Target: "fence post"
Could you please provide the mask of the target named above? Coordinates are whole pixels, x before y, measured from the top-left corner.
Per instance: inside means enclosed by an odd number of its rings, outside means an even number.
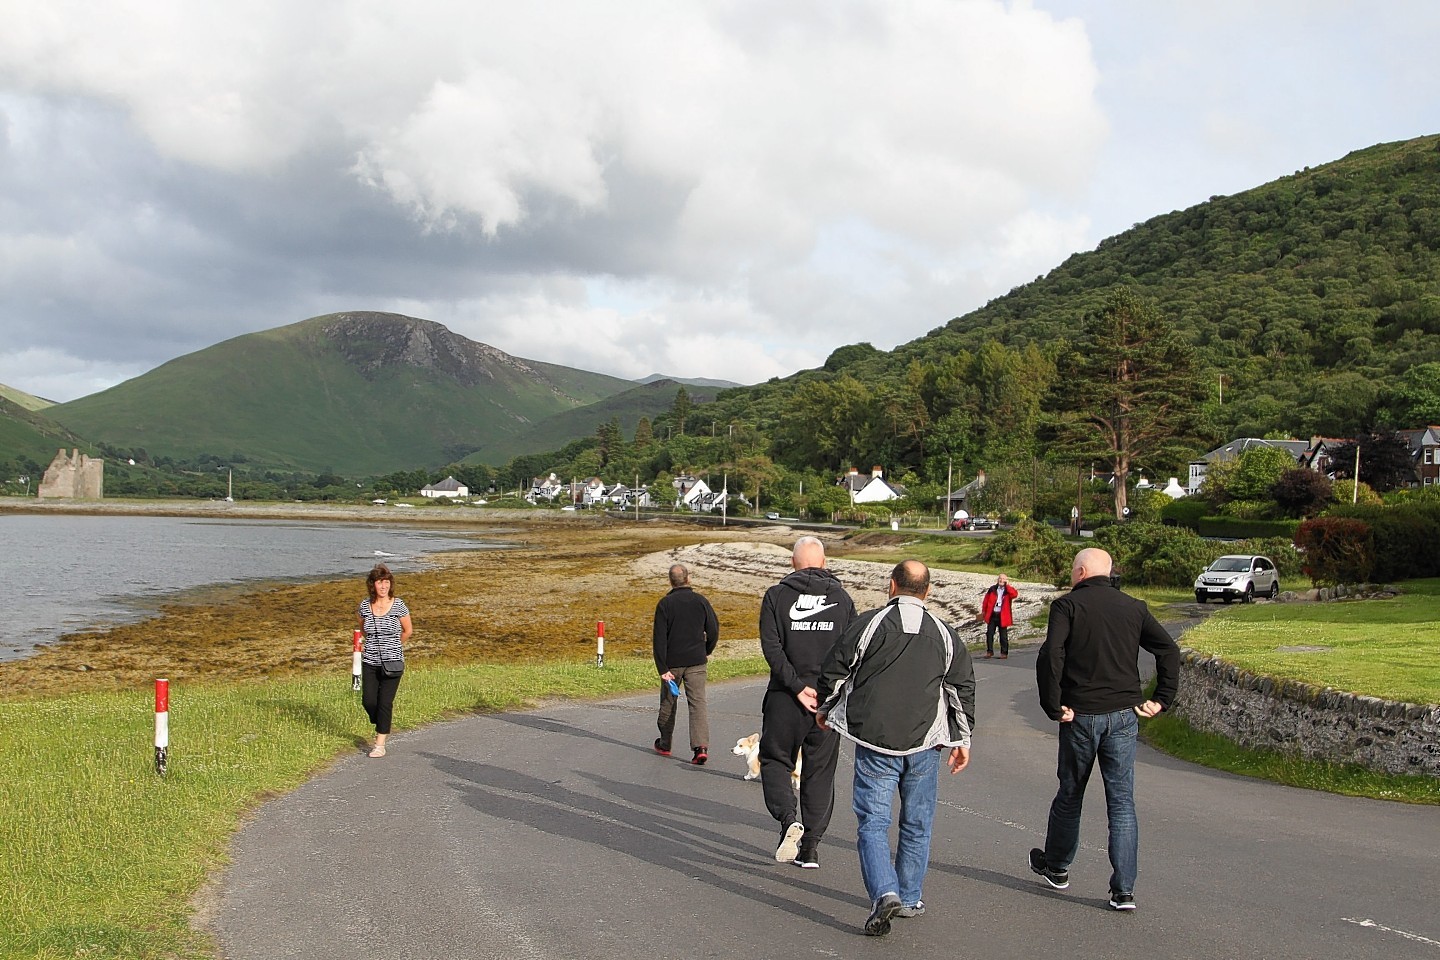
[[[605,642],[604,621],[597,621],[597,643],[596,664],[597,668],[604,668],[604,648]]]
[[[167,772],[168,732],[168,679],[156,679],[155,685],[155,766],[157,774],[164,776]]]

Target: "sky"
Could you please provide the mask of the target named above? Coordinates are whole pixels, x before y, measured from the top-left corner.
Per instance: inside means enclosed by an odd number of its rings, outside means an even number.
[[[755,382],[820,365],[835,347],[864,340],[887,350],[959,317],[1138,222],[1340,158],[1353,149],[1440,132],[1440,4],[1427,0],[1246,2],[910,0],[575,0],[571,2],[260,0],[218,5],[182,0],[0,0],[0,383],[60,402],[91,394],[229,338],[345,310],[385,310],[424,318],[515,355],[633,379],[656,373]]]

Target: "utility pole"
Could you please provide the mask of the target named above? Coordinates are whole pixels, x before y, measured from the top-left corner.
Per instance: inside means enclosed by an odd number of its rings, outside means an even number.
[[[951,498],[953,490],[953,457],[947,457],[947,478],[945,504],[945,515],[943,519],[943,525],[948,529],[953,511],[953,504]]]
[[[1357,440],[1356,449],[1354,475],[1352,494],[1352,505],[1358,501],[1358,486],[1360,482],[1360,444]]]

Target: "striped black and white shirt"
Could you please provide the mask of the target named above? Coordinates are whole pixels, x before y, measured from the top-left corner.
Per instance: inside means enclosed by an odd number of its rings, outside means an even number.
[[[403,600],[395,598],[386,614],[378,617],[371,611],[371,601],[367,598],[359,604],[359,614],[363,621],[365,637],[362,659],[364,664],[378,665],[384,659],[404,659],[401,638],[403,629],[400,621],[410,613]]]

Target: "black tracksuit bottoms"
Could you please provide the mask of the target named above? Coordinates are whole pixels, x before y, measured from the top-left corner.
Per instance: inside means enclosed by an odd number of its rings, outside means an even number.
[[[834,807],[834,777],[838,759],[840,737],[836,732],[819,729],[813,713],[809,713],[789,691],[771,690],[766,693],[762,709],[762,730],[760,744],[761,779],[766,806],[772,816],[785,827],[798,820],[805,828],[803,839],[808,844],[817,843],[826,832]],[[797,801],[791,778],[798,751],[803,761],[797,811]]]

